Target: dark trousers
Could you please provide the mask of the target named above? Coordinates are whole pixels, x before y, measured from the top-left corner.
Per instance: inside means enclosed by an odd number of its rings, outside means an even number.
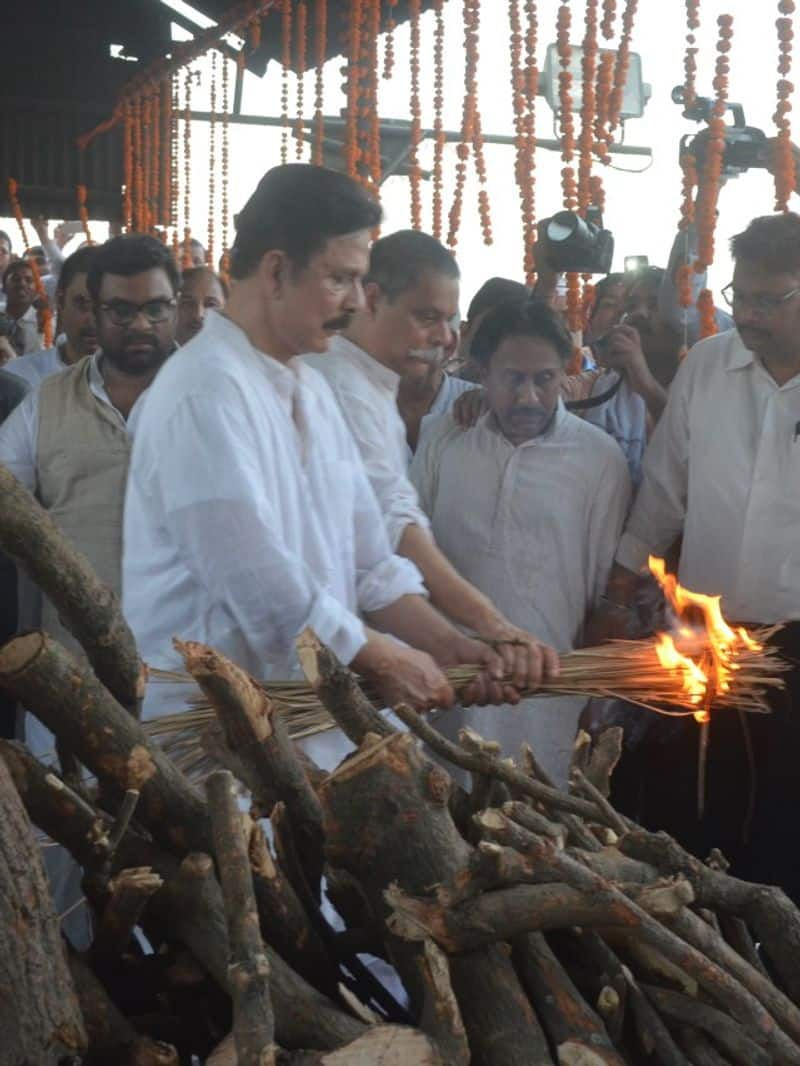
[[[773,639],[784,655],[796,665],[785,677],[787,689],[770,694],[771,715],[739,714],[733,710],[712,710],[706,776],[704,817],[698,817],[698,762],[700,727],[691,719],[671,720],[665,730],[655,728],[636,750],[624,755],[612,796],[621,809],[652,831],[665,830],[696,856],[705,859],[712,848],[718,848],[731,864],[731,873],[749,880],[780,885],[796,902],[800,902],[800,660],[800,623],[792,623]]]

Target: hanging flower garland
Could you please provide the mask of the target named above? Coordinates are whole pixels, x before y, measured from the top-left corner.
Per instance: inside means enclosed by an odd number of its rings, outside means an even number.
[[[526,112],[525,77],[522,67],[522,29],[519,5],[519,0],[509,0],[509,15],[510,35],[509,39],[512,98],[514,117],[515,147],[515,177],[519,192],[523,231],[526,235],[527,229],[528,194],[526,178],[526,150],[527,146],[525,132]]]
[[[683,231],[695,220],[695,198],[698,181],[698,176],[695,157],[693,153],[686,151],[681,154],[680,162],[682,173],[682,194],[679,229]]]
[[[149,209],[148,213],[149,231],[158,226],[161,220],[160,213],[161,138],[162,111],[161,107],[160,84],[156,83],[153,89],[150,111],[151,123],[151,156],[148,164],[150,168],[149,193]]]
[[[227,282],[230,268],[229,257],[229,106],[229,66],[227,57],[223,54],[222,59],[221,84],[222,94],[222,124],[221,157],[221,238],[222,254],[220,266],[220,273]]]
[[[123,168],[124,180],[123,203],[123,224],[126,232],[131,233],[134,227],[133,216],[133,121],[132,106],[130,100],[126,100],[124,106],[123,141]]]
[[[594,151],[598,159],[605,165],[612,163],[608,148],[609,135],[607,130],[609,119],[609,113],[613,84],[615,61],[616,55],[614,51],[603,50],[600,54],[597,66],[597,74],[595,94],[596,106],[594,128]]]
[[[617,9],[616,0],[603,0],[603,14],[600,31],[604,40],[611,40],[614,35],[614,26],[616,18]]]
[[[795,86],[787,78],[791,74],[793,29],[794,0],[780,0],[778,7],[780,17],[776,21],[779,46],[779,52],[777,92],[777,104],[774,119],[777,129],[774,164],[776,197],[775,210],[785,212],[789,210],[789,199],[796,186],[796,170],[791,135],[791,124],[789,116],[791,109],[791,97]]]
[[[348,53],[346,90],[347,104],[344,147],[346,173],[356,179],[359,174],[360,150],[358,140],[358,113],[360,90],[360,66],[362,11],[362,0],[352,0],[348,13]]]
[[[294,132],[295,144],[295,156],[297,160],[301,160],[303,155],[304,141],[304,76],[306,71],[307,53],[307,7],[304,0],[300,0],[297,6],[296,15],[296,52],[297,68],[296,97],[296,115]]]
[[[315,17],[316,59],[315,86],[314,131],[313,137],[312,162],[317,165],[322,165],[324,157],[323,143],[324,135],[324,120],[323,116],[324,102],[324,69],[327,47],[327,0],[317,0]]]
[[[184,173],[183,202],[183,230],[182,267],[187,268],[192,265],[190,212],[191,204],[190,186],[191,172],[191,105],[192,73],[187,67],[184,80],[184,106],[183,157]]]
[[[36,292],[41,306],[37,309],[38,326],[43,336],[44,348],[51,348],[54,342],[53,317],[36,260],[32,257],[28,262],[34,281]],[[7,183],[8,195],[13,215],[19,227],[24,248],[30,247],[22,209],[18,194],[18,184],[15,179],[9,178]]]
[[[147,93],[143,96],[142,111],[142,155],[141,160],[142,182],[142,209],[141,232],[150,233],[152,227],[151,206],[151,163],[153,156],[153,103],[152,96]]]
[[[87,243],[92,246],[95,243],[91,237],[89,216],[87,206],[88,191],[86,185],[78,184],[76,189],[79,217]]]
[[[206,265],[213,270],[215,262],[215,225],[216,203],[216,176],[217,162],[216,158],[217,94],[217,50],[211,51],[210,98],[209,149],[208,215],[207,226]]]
[[[586,0],[586,28],[582,48],[582,82],[583,88],[581,114],[581,129],[578,141],[579,151],[578,194],[578,209],[584,217],[591,202],[591,187],[590,183],[594,142],[594,127],[596,102],[595,85],[595,76],[597,64],[598,44],[597,38],[598,0]]]
[[[377,197],[381,179],[381,142],[378,88],[378,51],[380,28],[380,0],[368,0],[367,37],[367,46],[368,54],[366,58],[367,75],[364,84],[364,93],[365,99],[362,115],[366,136],[366,167],[373,191]]]
[[[394,10],[397,4],[397,0],[389,0],[389,14],[387,22],[382,79],[387,80],[392,78],[395,62],[394,39],[394,35],[397,25],[394,16]]]
[[[169,223],[173,231],[172,247],[176,262],[179,258],[179,223],[178,219],[180,190],[179,185],[179,138],[178,127],[180,104],[180,84],[178,75],[174,73],[171,77],[172,98],[170,120],[170,196]]]
[[[289,111],[289,70],[291,65],[292,15],[291,0],[283,0],[282,7],[281,34],[281,115],[282,125],[280,155],[281,163],[285,164],[288,160],[288,138],[290,126]]]
[[[703,288],[700,293],[697,302],[700,324],[699,335],[700,339],[715,335],[718,331],[713,294],[708,288]]]
[[[459,232],[468,159],[475,134],[476,97],[477,89],[477,43],[475,39],[473,10],[477,0],[463,0],[464,52],[465,56],[464,91],[460,140],[456,150],[457,157],[454,194],[448,218],[448,233],[447,244],[451,249],[455,249]]]
[[[718,21],[719,34],[713,86],[715,91],[715,102],[709,124],[709,136],[706,147],[702,178],[695,208],[698,231],[698,258],[695,264],[696,273],[704,273],[713,262],[715,252],[714,241],[718,201],[725,145],[725,129],[724,116],[727,102],[729,65],[728,52],[732,35],[733,18],[729,15],[720,15]]]
[[[174,149],[171,133],[172,127],[172,91],[170,81],[165,79],[160,86],[161,113],[160,122],[161,137],[164,143],[164,149],[161,153],[160,163],[161,167],[159,224],[163,231],[165,241],[167,238],[166,231],[170,224],[171,204],[171,174],[172,156]]]
[[[532,286],[535,280],[535,246],[537,237],[535,199],[536,131],[535,119],[539,77],[537,57],[538,37],[538,16],[536,0],[526,0],[525,9],[526,28],[525,33],[525,66],[524,89],[525,99],[523,172],[521,176],[524,201],[523,233],[524,237],[524,271],[527,285]]]
[[[571,14],[569,2],[560,3],[557,18],[557,48],[561,69],[559,75],[559,118],[563,160],[568,163],[572,160],[574,153],[574,122],[572,110],[572,77],[570,69],[572,53],[570,42]]]
[[[421,211],[421,173],[418,156],[421,139],[420,67],[420,46],[421,42],[420,25],[421,0],[410,0],[409,5],[410,29],[410,62],[411,84],[410,107],[411,121],[409,155],[409,163],[411,198],[411,224],[413,229],[420,229],[422,224]]]
[[[638,0],[626,0],[626,5],[623,12],[621,37],[618,49],[614,73],[614,81],[609,104],[609,134],[613,132],[619,124],[624,94],[624,90],[628,75],[630,60],[630,47]]]
[[[435,239],[440,239],[442,234],[443,198],[443,171],[445,140],[443,117],[444,93],[444,53],[445,27],[443,15],[443,0],[434,0],[435,25],[433,47],[434,87],[434,155],[432,175],[433,194],[432,199],[432,232]]]
[[[696,42],[696,32],[700,26],[699,9],[701,0],[685,0],[687,33],[686,34],[686,49],[684,59],[684,72],[683,103],[685,109],[693,107],[697,100],[696,83],[698,48]]]
[[[472,65],[475,72],[474,79],[474,99],[473,134],[472,144],[476,173],[479,182],[478,205],[481,227],[484,244],[489,246],[493,243],[489,200],[487,187],[487,175],[481,117],[478,96],[479,81],[478,76],[480,24],[480,0],[473,0],[471,16],[472,26],[470,41],[473,52]]]

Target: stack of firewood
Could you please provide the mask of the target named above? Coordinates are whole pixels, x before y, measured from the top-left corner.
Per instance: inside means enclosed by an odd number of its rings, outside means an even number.
[[[647,833],[618,814],[608,802],[609,781],[620,752],[620,731],[578,738],[569,793],[553,788],[527,748],[513,761],[469,730],[453,745],[408,707],[396,708],[409,732],[395,732],[360,691],[354,677],[307,633],[300,654],[315,691],[357,748],[332,775],[325,775],[290,741],[281,715],[262,688],[240,669],[204,645],[177,644],[187,667],[218,713],[207,744],[220,766],[199,789],[182,775],[136,720],[144,680],[132,638],[113,600],[29,497],[0,468],[0,544],[41,584],[86,652],[80,660],[42,633],[24,634],[0,648],[0,682],[56,735],[62,772],[47,769],[22,744],[0,741],[0,1063],[190,1063],[397,1064],[433,1063],[514,1066],[644,1063],[737,1064],[800,1063],[800,914],[780,891],[729,877],[720,855],[703,864],[662,834]],[[68,851],[83,869],[83,890],[94,919],[94,940],[79,952],[62,939],[30,822]],[[381,984],[365,961],[373,956],[391,963],[398,979]],[[455,786],[444,767],[449,762],[471,773],[470,791]],[[333,927],[327,897],[343,920]]]

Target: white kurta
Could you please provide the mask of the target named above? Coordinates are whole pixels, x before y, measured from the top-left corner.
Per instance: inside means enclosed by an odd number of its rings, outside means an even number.
[[[283,679],[299,675],[294,639],[309,625],[343,662],[349,663],[367,639],[359,614],[384,608],[403,595],[424,593],[421,577],[412,564],[393,555],[358,452],[324,379],[297,359],[285,365],[255,349],[241,329],[223,316],[210,311],[203,331],[170,359],[152,385],[137,427],[126,495],[123,554],[123,607],[144,658],[153,666],[173,668],[180,664],[171,643],[173,636],[208,643],[258,677]],[[144,716],[165,712],[149,699]]]
[[[733,330],[697,343],[681,366],[670,390],[667,406],[645,455],[642,484],[619,548],[618,562],[634,571],[646,564],[648,553],[660,555],[683,532],[679,577],[683,585],[706,594],[721,594],[723,613],[733,620],[769,623],[800,619],[800,374],[780,387]]]
[[[343,416],[356,441],[374,492],[381,508],[392,548],[396,550],[406,526],[416,524],[427,530],[428,520],[419,503],[416,492],[408,477],[408,461],[405,425],[397,407],[399,376],[346,338],[338,336],[332,339],[328,354],[304,356],[304,361],[322,373],[333,391]]]
[[[68,364],[64,361],[58,344],[49,348],[27,354],[9,362],[4,368],[10,372],[22,378],[35,388],[44,378],[61,371],[67,368]]]
[[[492,414],[484,415],[472,429],[460,431],[448,416],[433,428],[415,458],[411,473],[431,522],[437,544],[460,573],[482,591],[513,622],[563,653],[580,641],[584,618],[604,589],[630,501],[630,483],[624,457],[613,439],[560,407],[547,433],[515,448],[495,426]],[[545,768],[562,784],[565,779],[577,722],[585,701],[578,699],[527,700],[516,708],[476,708],[439,714],[437,726],[452,735],[463,725],[470,725],[487,738],[499,741],[508,755],[517,755],[521,741],[531,742]]]
[[[475,383],[455,377],[445,372],[440,386],[429,410],[421,420],[417,445],[418,450],[441,416],[449,413],[459,396],[465,392],[472,391],[476,388]],[[409,467],[413,459],[413,453],[406,440],[406,457]]]

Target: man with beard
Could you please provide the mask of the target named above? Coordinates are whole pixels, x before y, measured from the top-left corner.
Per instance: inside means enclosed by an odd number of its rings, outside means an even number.
[[[472,352],[483,372],[487,411],[472,428],[460,430],[450,418],[443,418],[432,428],[415,457],[411,473],[438,545],[453,565],[516,624],[565,653],[580,643],[585,618],[604,590],[628,506],[630,489],[623,456],[610,437],[565,410],[560,394],[566,364],[572,353],[572,342],[557,313],[540,301],[520,301],[491,310],[473,338]],[[466,724],[514,755],[523,741],[531,743],[543,767],[561,785],[565,784],[577,722],[585,701],[577,697],[526,701],[502,714],[475,708],[443,714],[436,725],[452,737]]]
[[[179,346],[186,344],[202,329],[207,310],[223,311],[227,297],[227,288],[222,280],[209,268],[204,266],[186,269],[182,273],[180,289],[178,296],[177,312],[176,340]]]
[[[772,715],[711,714],[705,812],[700,819],[697,812],[697,731],[692,722],[675,726],[677,737],[638,753],[644,792],[642,816],[650,827],[667,829],[703,858],[711,847],[720,847],[740,876],[782,885],[795,899],[800,899],[800,843],[794,813],[800,800],[795,758],[800,747],[800,673],[796,666],[800,653],[800,215],[788,214],[757,218],[730,243],[736,269],[726,292],[737,328],[697,343],[680,367],[644,461],[642,486],[622,539],[608,591],[608,609],[624,621],[649,554],[662,555],[680,534],[683,538],[678,574],[681,584],[699,592],[722,596],[722,610],[731,622],[745,624],[791,623],[776,638],[795,666],[787,678],[787,690],[771,695]]]
[[[459,272],[455,259],[433,236],[407,229],[381,239],[373,245],[364,284],[365,306],[354,315],[340,337],[333,338],[327,355],[309,357],[308,362],[324,374],[359,447],[369,479],[379,503],[391,546],[398,554],[412,561],[422,574],[432,602],[449,620],[468,629],[498,648],[517,688],[537,685],[542,673],[555,668],[555,654],[522,630],[510,623],[485,595],[463,578],[438,548],[407,472],[406,430],[396,404],[400,377],[428,375],[452,340],[451,320],[458,310]]]
[[[22,378],[32,386],[36,386],[45,378],[75,364],[82,358],[93,353],[97,347],[97,334],[93,304],[87,288],[87,280],[89,268],[98,251],[96,247],[87,246],[70,255],[63,263],[56,290],[56,302],[60,335],[59,341],[51,348],[25,355],[8,364],[8,371]]]
[[[148,236],[122,236],[91,250],[85,286],[93,306],[99,350],[45,380],[27,396],[0,429],[0,461],[32,492],[75,546],[88,558],[98,575],[119,594],[121,587],[121,542],[124,493],[133,430],[143,394],[174,347],[175,296],[179,277],[171,253],[160,241]],[[46,599],[41,608],[41,625],[70,648],[78,647],[59,621],[55,608]],[[82,304],[74,313],[89,328],[90,314]],[[80,328],[70,343],[80,342]],[[30,616],[24,621],[34,625],[38,620]]]

